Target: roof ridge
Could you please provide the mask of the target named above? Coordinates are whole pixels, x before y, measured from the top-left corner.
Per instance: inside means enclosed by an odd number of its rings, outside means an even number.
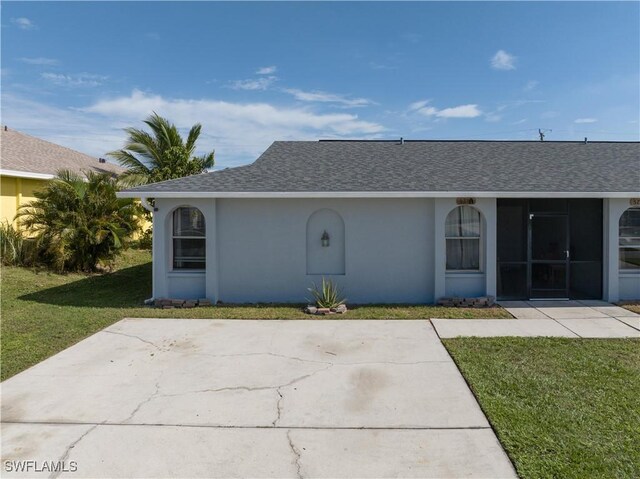
[[[403,139],[320,139],[316,142],[357,143],[392,143],[399,144],[401,141],[405,143],[494,143],[559,143],[584,144],[585,140],[546,140],[542,141],[538,140],[498,140],[476,139]],[[640,144],[640,141],[612,140],[588,140],[586,144],[597,143],[610,143],[617,144],[621,143],[628,144]],[[292,143],[300,141],[291,141],[281,140],[280,143]]]

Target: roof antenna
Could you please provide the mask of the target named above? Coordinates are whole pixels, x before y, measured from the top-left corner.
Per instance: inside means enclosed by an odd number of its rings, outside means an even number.
[[[549,129],[538,129],[538,132],[540,141],[544,141],[545,135],[546,132],[550,132],[553,130]]]

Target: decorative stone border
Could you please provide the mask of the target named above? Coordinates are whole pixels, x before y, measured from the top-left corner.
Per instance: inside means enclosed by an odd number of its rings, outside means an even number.
[[[157,308],[167,309],[182,308],[193,308],[197,307],[210,306],[212,305],[211,301],[205,298],[199,299],[198,300],[192,299],[188,300],[180,299],[171,299],[161,298],[154,301],[153,306]]]
[[[315,306],[311,305],[307,305],[304,310],[305,313],[315,315],[343,314],[347,312],[347,306],[343,304],[335,308],[319,308]]]
[[[480,297],[444,297],[439,299],[437,303],[439,306],[454,307],[481,308],[495,306],[495,296],[482,296]]]

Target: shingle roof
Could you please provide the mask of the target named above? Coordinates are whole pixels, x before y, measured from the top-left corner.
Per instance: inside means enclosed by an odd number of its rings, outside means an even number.
[[[397,141],[279,141],[274,143],[252,164],[138,187],[127,191],[164,194],[175,192],[423,192],[638,192],[640,188],[640,142],[551,142],[507,141],[406,141],[402,144]]]
[[[80,173],[88,171],[114,173],[118,174],[126,171],[121,167],[109,162],[101,163],[95,158],[71,149],[10,129],[5,130],[3,126],[1,130],[1,146],[0,169],[32,173],[50,175],[55,175],[60,169],[65,169]]]

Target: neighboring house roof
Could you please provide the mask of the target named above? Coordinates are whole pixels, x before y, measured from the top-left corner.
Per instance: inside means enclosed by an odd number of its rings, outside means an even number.
[[[59,170],[64,169],[79,173],[83,173],[89,171],[119,174],[125,171],[122,167],[108,162],[100,163],[98,159],[68,148],[10,129],[1,128],[1,134],[0,175],[47,179],[52,178]]]
[[[320,196],[404,196],[419,193],[471,192],[478,193],[541,192],[609,192],[634,193],[640,190],[640,142],[633,142],[446,141],[307,141],[276,141],[252,164],[128,189],[123,196],[140,195],[162,197],[217,196],[271,196],[266,193],[282,196],[316,192]]]

